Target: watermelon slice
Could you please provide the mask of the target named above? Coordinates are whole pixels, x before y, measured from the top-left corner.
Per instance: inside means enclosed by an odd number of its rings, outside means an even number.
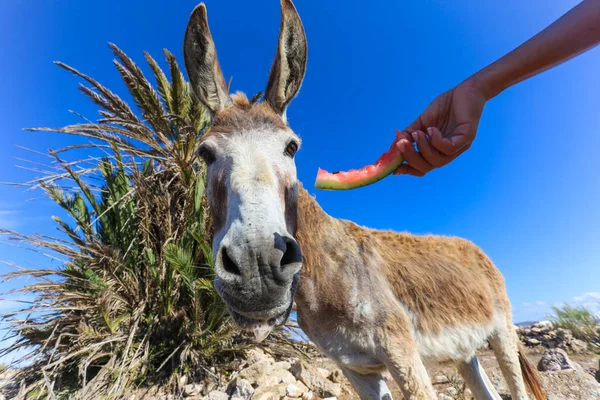
[[[389,150],[380,156],[380,157],[374,164],[366,166],[358,170],[340,171],[331,173],[319,168],[314,187],[318,189],[331,190],[347,190],[362,187],[376,182],[384,178],[392,173],[404,162],[399,149],[396,147],[397,139],[391,146]],[[400,132],[398,132],[396,139],[400,138]]]

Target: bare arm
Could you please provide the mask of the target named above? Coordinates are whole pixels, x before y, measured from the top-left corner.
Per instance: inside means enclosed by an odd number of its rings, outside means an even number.
[[[488,99],[494,97],[506,89],[524,80],[556,66],[594,47],[600,43],[600,0],[584,0],[541,32],[511,52],[471,77],[477,80]]]
[[[413,123],[400,133],[397,144],[406,162],[396,171],[396,175],[403,174],[422,176],[436,168],[442,167],[456,158],[470,147],[476,135],[481,115],[487,101],[513,85],[558,65],[600,44],[600,0],[584,0],[541,32],[503,57],[468,78],[457,86],[438,96]],[[418,151],[414,149],[413,143],[417,144]]]

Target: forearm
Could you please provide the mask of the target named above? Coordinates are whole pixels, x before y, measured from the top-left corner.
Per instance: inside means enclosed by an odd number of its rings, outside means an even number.
[[[494,97],[506,89],[526,79],[560,64],[592,48],[600,43],[600,0],[584,0],[541,32],[514,50],[469,78],[473,82],[481,88],[485,95],[489,99]]]

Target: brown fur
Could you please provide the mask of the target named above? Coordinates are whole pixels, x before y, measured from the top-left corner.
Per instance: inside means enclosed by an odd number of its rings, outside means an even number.
[[[523,377],[526,385],[528,389],[533,395],[535,400],[548,400],[543,390],[541,383],[541,379],[537,370],[525,354],[523,345],[519,342],[518,356],[519,354],[519,361]]]
[[[380,269],[399,300],[418,316],[418,328],[426,332],[438,333],[444,328],[466,323],[484,323],[492,320],[494,303],[505,304],[507,300],[497,294],[503,292],[504,280],[491,261],[473,244],[463,239],[437,236],[421,236],[368,229],[349,221],[336,220],[329,217],[305,190],[301,188],[299,198],[299,225],[297,237],[304,254],[303,276],[313,281],[322,295],[320,300],[333,306],[345,304],[344,294],[330,286],[329,281],[332,277],[328,276],[331,265],[343,265],[349,258],[361,260],[365,265]],[[334,285],[340,285],[339,278]]]
[[[233,104],[225,108],[220,112],[216,114],[213,120],[213,125],[207,136],[214,134],[225,134],[242,133],[246,131],[267,128],[273,128],[285,130],[289,130],[289,128],[267,102],[251,103],[244,93],[237,93],[232,95]]]
[[[213,232],[217,232],[225,225],[227,217],[227,210],[226,206],[228,199],[228,195],[227,188],[223,171],[220,171],[214,180],[210,184],[208,194],[210,198],[210,202],[213,206],[210,207],[211,217],[213,225]]]

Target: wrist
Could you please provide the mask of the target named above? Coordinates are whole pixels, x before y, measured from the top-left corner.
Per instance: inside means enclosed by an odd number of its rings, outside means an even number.
[[[496,96],[506,89],[505,85],[503,85],[498,75],[490,65],[467,78],[463,83],[473,87],[483,95],[486,101],[488,101]]]

